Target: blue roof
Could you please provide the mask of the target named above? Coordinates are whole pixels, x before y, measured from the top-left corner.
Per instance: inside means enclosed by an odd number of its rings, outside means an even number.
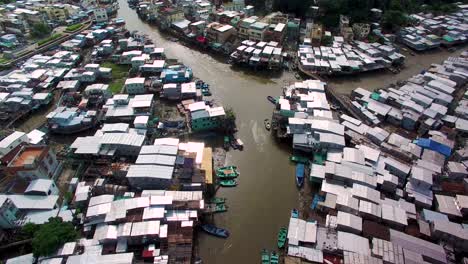
[[[448,146],[440,143],[431,139],[425,138],[420,138],[415,141],[415,142],[417,145],[423,148],[432,150],[440,153],[447,157],[449,157],[451,154],[452,149]]]

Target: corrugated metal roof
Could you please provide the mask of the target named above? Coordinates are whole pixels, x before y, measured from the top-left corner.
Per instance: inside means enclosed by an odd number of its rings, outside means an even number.
[[[127,178],[134,177],[140,177],[167,179],[172,179],[172,178],[174,167],[167,166],[153,165],[131,165],[127,173]]]

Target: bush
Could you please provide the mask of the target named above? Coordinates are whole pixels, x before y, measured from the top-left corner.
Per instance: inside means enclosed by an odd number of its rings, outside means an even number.
[[[66,28],[66,31],[75,31],[82,27],[82,24],[80,23],[72,25],[71,25]]]
[[[41,38],[45,36],[50,34],[51,30],[47,25],[42,23],[37,23],[39,24],[34,24],[31,30],[31,35],[36,38]]]
[[[59,38],[63,35],[61,34],[55,34],[45,39],[38,41],[38,45],[41,46]]]
[[[57,251],[64,243],[69,242],[75,240],[78,236],[78,234],[71,222],[63,222],[62,218],[58,217],[51,217],[49,221],[39,226],[39,227],[34,233],[34,237],[32,243],[33,254],[37,257],[42,256],[46,256],[51,254]],[[29,229],[29,231],[37,229],[32,226]]]

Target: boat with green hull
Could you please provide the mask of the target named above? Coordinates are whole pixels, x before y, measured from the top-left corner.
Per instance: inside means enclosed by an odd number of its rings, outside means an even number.
[[[209,202],[215,204],[224,204],[226,202],[226,198],[216,197],[214,197],[210,199]]]
[[[272,253],[271,251],[270,258],[270,264],[278,264],[279,262],[279,256],[274,250]]]
[[[309,162],[309,159],[305,157],[301,156],[294,155],[290,157],[290,161],[297,163],[301,163],[305,164]]]
[[[225,204],[215,204],[214,209],[214,213],[219,213],[226,212],[227,210],[227,208]]]
[[[265,264],[270,264],[270,256],[269,252],[265,249],[263,249],[261,253],[261,258],[262,262],[260,263]]]
[[[285,227],[281,227],[278,234],[278,240],[277,245],[278,243],[278,248],[280,248],[280,249],[284,247],[286,242],[287,236],[287,229]]]
[[[232,179],[230,180],[221,180],[219,181],[219,185],[223,187],[233,187],[237,186],[237,181]]]
[[[235,178],[239,176],[239,173],[236,166],[229,166],[225,167],[222,167],[217,169],[216,171],[216,175],[218,178],[219,179],[231,179]]]

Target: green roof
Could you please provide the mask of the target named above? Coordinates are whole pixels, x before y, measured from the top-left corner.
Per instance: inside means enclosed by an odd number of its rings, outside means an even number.
[[[373,92],[371,95],[371,99],[378,101],[380,97],[380,94],[376,92]]]

